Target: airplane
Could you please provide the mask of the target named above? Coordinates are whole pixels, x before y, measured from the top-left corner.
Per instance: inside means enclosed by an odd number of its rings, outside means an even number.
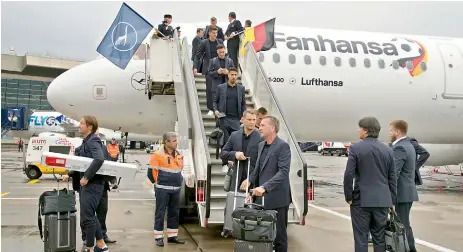
[[[50,134],[57,134],[66,135],[64,133],[75,133],[79,136],[79,122],[68,117],[61,113],[53,111],[34,111],[29,118],[28,127],[27,131],[10,130],[7,135],[18,138],[26,139],[36,136],[42,136]],[[126,140],[123,132],[113,130],[104,128],[99,128],[98,130],[100,138],[110,142],[113,137],[118,141]],[[133,134],[131,132],[127,137],[127,141],[153,141],[160,140],[161,136]]]
[[[388,124],[393,119],[406,119],[410,126],[408,135],[415,137],[431,154],[426,165],[447,165],[463,163],[463,84],[463,39],[339,30],[317,29],[275,25],[273,49],[258,53],[259,60],[265,71],[286,118],[298,141],[333,141],[352,142],[358,139],[358,120],[365,116],[374,116],[380,121],[382,128],[379,139],[388,143]],[[138,55],[139,60],[132,60],[123,71],[104,58],[95,60],[75,67],[58,76],[48,88],[47,95],[50,104],[58,110],[77,118],[91,111],[105,127],[114,128],[120,127],[132,132],[147,134],[158,134],[172,128],[176,118],[175,106],[173,96],[155,95],[150,101],[144,91],[144,77],[145,61]],[[190,46],[198,26],[205,28],[205,24],[175,24],[181,26],[182,34],[187,34]],[[437,151],[444,147],[447,152]],[[99,87],[102,95],[96,94]],[[439,156],[432,154],[435,149]]]

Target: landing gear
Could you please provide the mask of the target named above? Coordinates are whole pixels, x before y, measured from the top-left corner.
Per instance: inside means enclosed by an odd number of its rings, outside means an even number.
[[[148,91],[148,97],[150,101],[152,97],[152,95],[151,91]]]

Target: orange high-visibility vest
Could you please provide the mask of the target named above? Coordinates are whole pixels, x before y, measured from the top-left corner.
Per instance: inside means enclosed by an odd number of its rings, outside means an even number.
[[[119,145],[117,144],[109,144],[107,147],[108,152],[109,154],[112,158],[116,158],[117,156],[120,152],[119,151]]]
[[[162,149],[155,151],[151,156],[149,161],[149,165],[152,170],[153,177],[157,184],[157,187],[161,188],[162,186],[179,187],[183,184],[183,177],[181,174],[183,167],[183,156],[176,150],[174,155],[168,153],[166,149],[162,147]]]

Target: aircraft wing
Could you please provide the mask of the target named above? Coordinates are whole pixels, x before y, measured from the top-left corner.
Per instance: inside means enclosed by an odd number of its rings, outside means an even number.
[[[60,124],[59,126],[62,127],[65,132],[78,132],[79,130],[79,123],[75,122],[72,120],[65,120],[61,117],[64,117],[62,116],[56,118]]]

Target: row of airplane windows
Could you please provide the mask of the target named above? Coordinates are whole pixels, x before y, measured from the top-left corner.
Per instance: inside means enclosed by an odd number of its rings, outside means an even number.
[[[312,64],[312,57],[309,55],[304,55],[304,64],[308,65]],[[272,56],[274,63],[278,64],[281,60],[280,54],[274,53]],[[293,54],[289,54],[288,58],[289,64],[296,64],[296,56]],[[372,61],[366,57],[363,61],[363,63],[366,68],[370,68],[372,65]],[[349,58],[349,65],[352,67],[356,67],[358,61],[354,58]],[[383,70],[386,66],[385,60],[379,59],[378,62],[378,67]],[[324,66],[327,64],[327,60],[325,56],[320,56],[319,61],[320,65]],[[340,57],[335,57],[334,62],[335,66],[339,67],[342,65],[342,61]],[[397,60],[393,60],[392,65],[393,69],[399,69],[400,65]],[[411,61],[406,61],[406,66],[409,71],[413,70],[413,65]],[[425,62],[420,62],[420,66],[423,71],[427,71],[427,66]],[[263,53],[258,53],[258,57],[260,62],[264,62],[265,58]]]

